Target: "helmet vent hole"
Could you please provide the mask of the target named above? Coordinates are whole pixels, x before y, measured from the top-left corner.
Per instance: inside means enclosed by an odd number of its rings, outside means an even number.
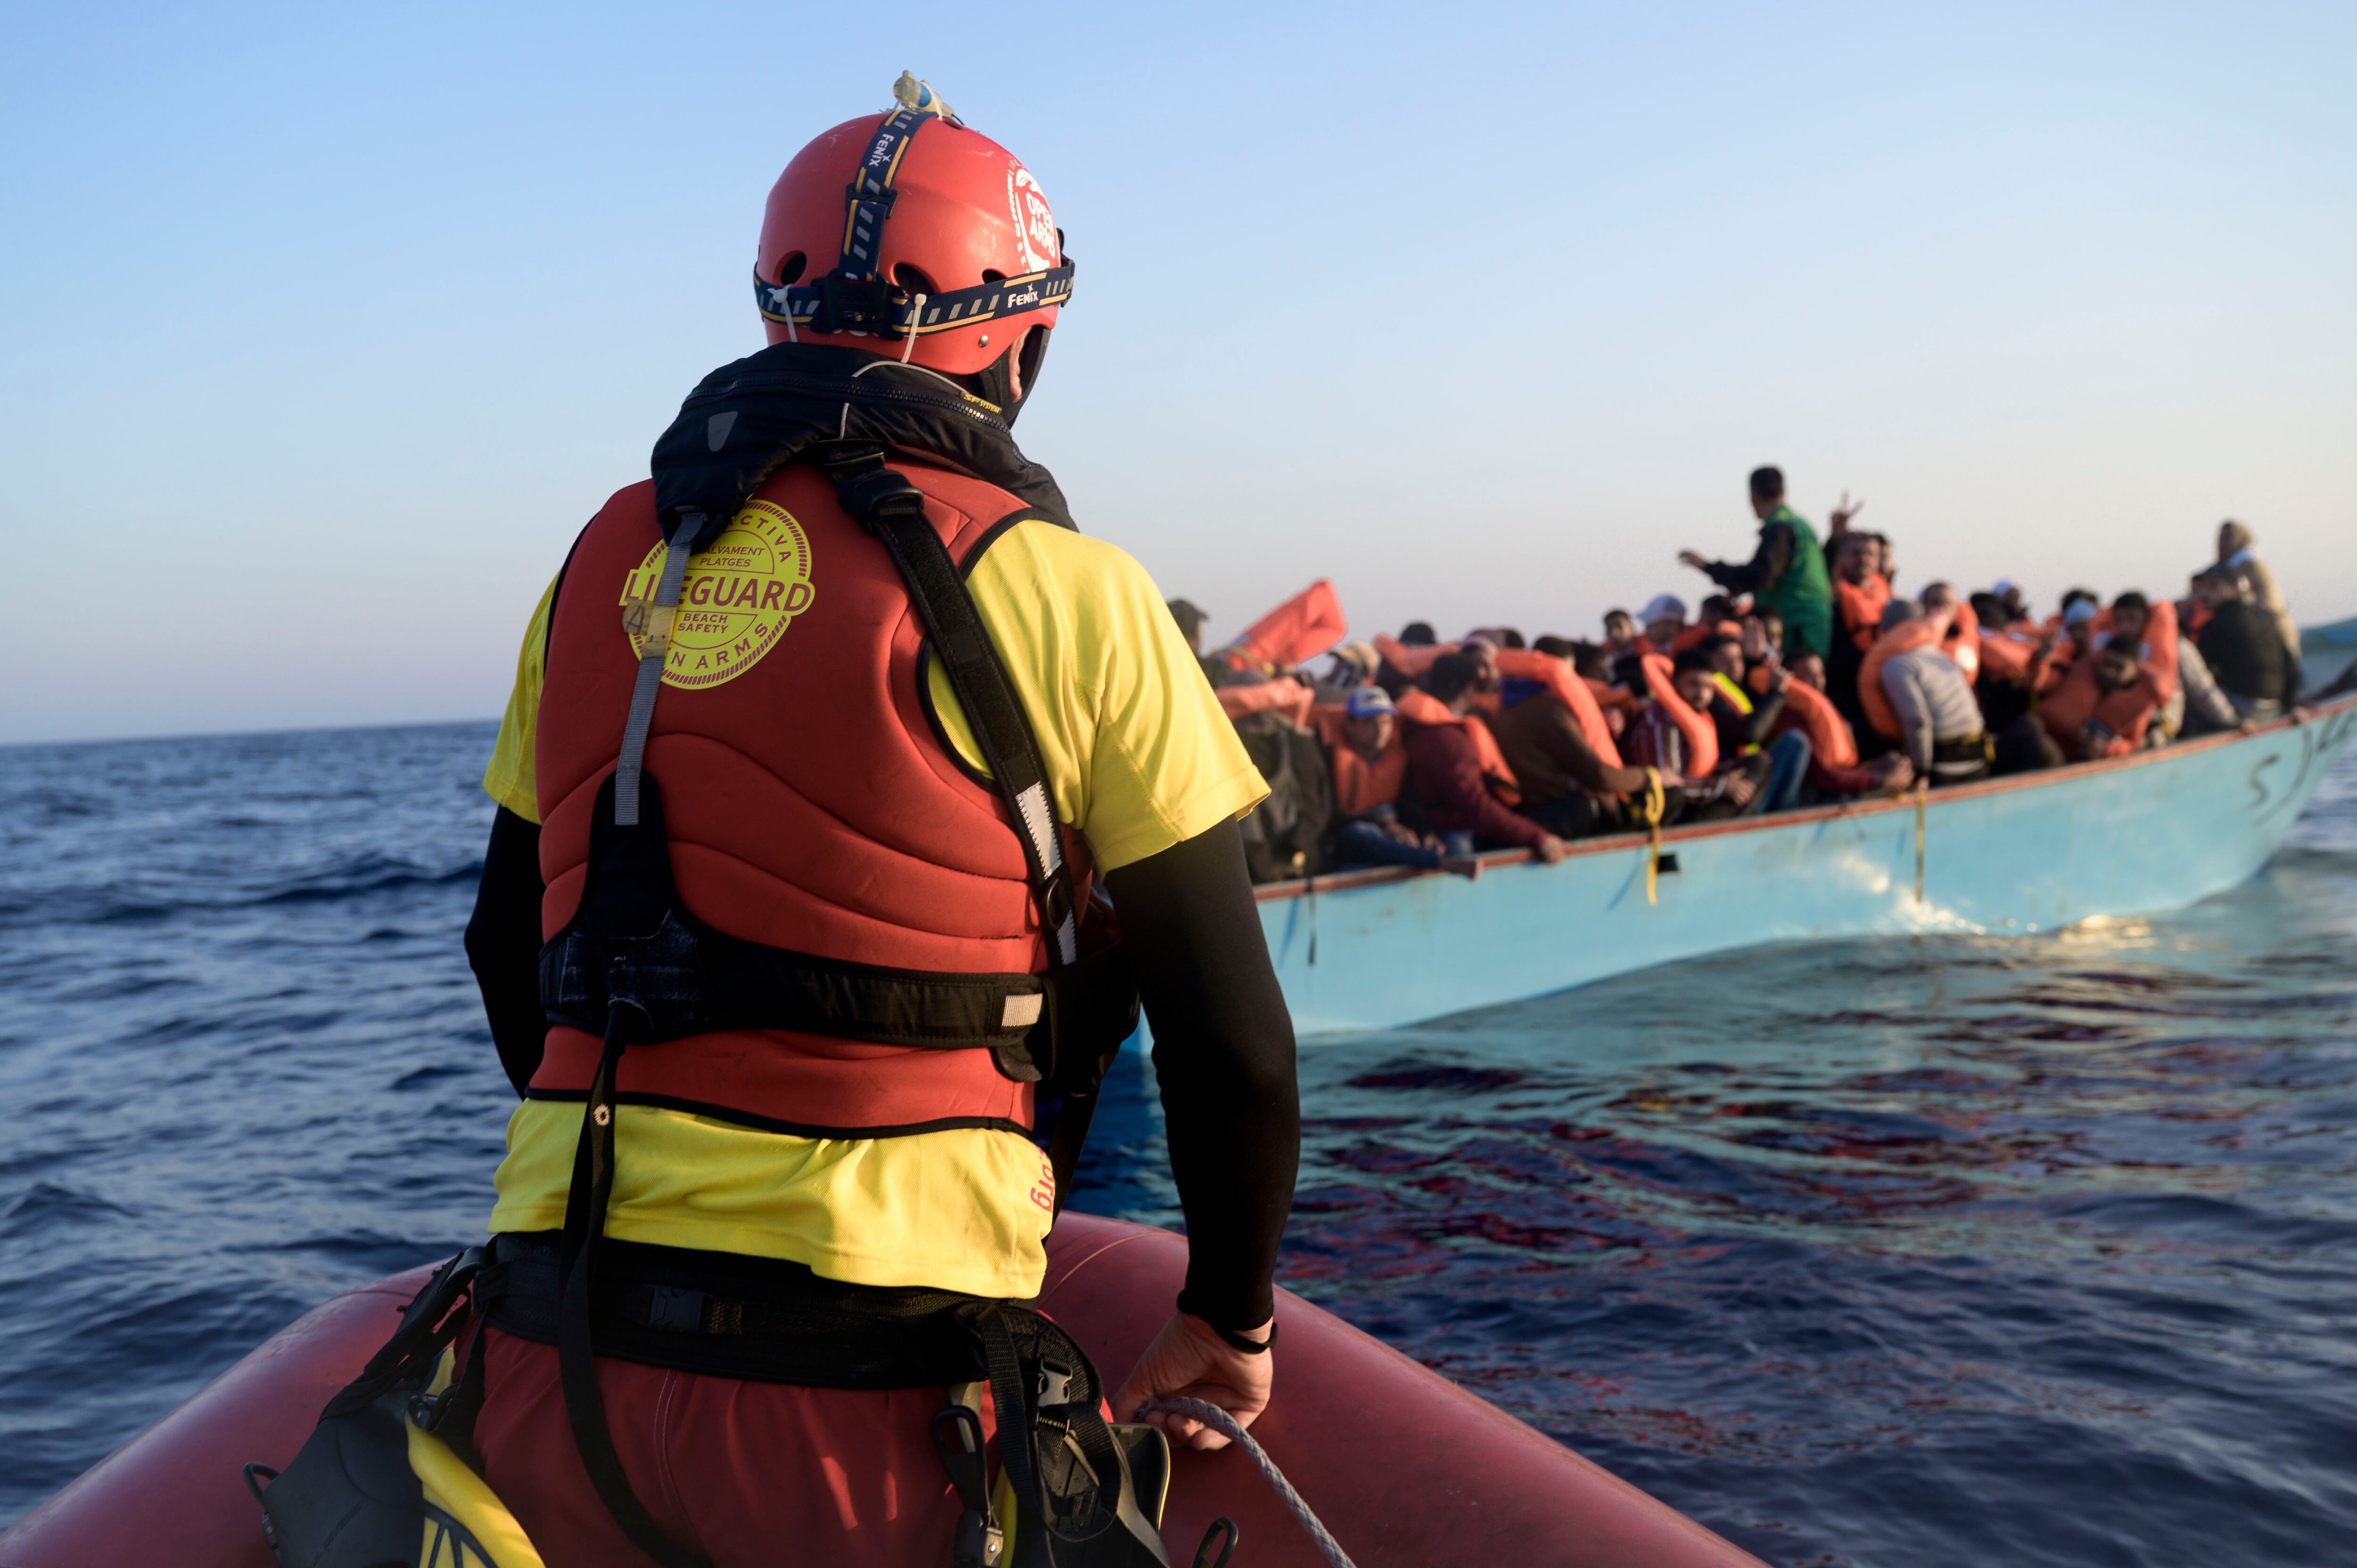
[[[902,290],[910,294],[936,295],[942,292],[933,280],[920,268],[906,263],[896,264],[892,272],[893,282]]]
[[[984,284],[988,285],[996,284],[1003,281],[1007,274],[995,269],[985,269],[981,274]]]
[[[780,269],[778,283],[780,286],[792,285],[802,275],[806,266],[806,254],[797,251],[785,258]]]

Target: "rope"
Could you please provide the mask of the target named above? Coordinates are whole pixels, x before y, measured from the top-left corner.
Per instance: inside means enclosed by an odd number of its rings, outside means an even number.
[[[1662,840],[1661,824],[1666,810],[1666,792],[1657,768],[1648,767],[1645,770],[1647,781],[1643,803],[1644,814],[1650,835],[1645,880],[1646,893],[1649,906],[1657,906],[1657,882]]]
[[[1333,1568],[1356,1568],[1351,1559],[1293,1487],[1261,1445],[1224,1410],[1205,1402],[1189,1398],[1174,1397],[1146,1403],[1136,1413],[1167,1412],[1197,1420],[1238,1445],[1255,1465]]]
[[[1916,797],[1914,840],[1915,858],[1914,900],[1920,906],[1924,900],[1925,842],[1925,824],[1929,783],[1928,778],[1919,783]]]

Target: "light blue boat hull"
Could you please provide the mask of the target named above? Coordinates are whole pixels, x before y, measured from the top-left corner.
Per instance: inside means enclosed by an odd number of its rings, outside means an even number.
[[[1263,888],[1259,912],[1297,1031],[1303,1035],[1390,1026],[1539,994],[1694,955],[1776,940],[1931,931],[2031,932],[2095,917],[2142,914],[2181,906],[2248,879],[2269,859],[2357,725],[2357,701],[2251,736],[2214,737],[2117,760],[1934,793],[1922,811],[1922,896],[1917,899],[1917,808],[1912,798],[1667,832],[1662,848],[1677,867],[1658,876],[1656,904],[1647,904],[1643,837],[1588,841],[1556,866],[1503,855],[1476,883],[1448,875],[1374,872]]]

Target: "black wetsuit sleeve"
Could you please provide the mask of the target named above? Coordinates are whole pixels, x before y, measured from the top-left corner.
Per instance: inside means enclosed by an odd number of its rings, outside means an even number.
[[[1791,565],[1797,537],[1789,523],[1772,521],[1763,526],[1756,553],[1749,562],[1739,564],[1716,562],[1706,570],[1712,579],[1732,595],[1760,592],[1778,583]]]
[[[541,1064],[547,1026],[539,993],[538,969],[544,887],[539,868],[539,826],[502,807],[496,813],[486,849],[476,906],[465,932],[464,948],[478,982],[499,1059],[520,1096]]]
[[[1236,824],[1225,823],[1106,876],[1150,1025],[1172,1168],[1189,1235],[1189,1264],[1179,1306],[1222,1329],[1255,1328],[1273,1315],[1273,1274],[1298,1165],[1299,1111],[1292,1025],[1269,958]]]

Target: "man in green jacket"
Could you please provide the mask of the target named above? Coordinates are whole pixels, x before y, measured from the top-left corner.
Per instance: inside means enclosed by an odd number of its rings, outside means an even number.
[[[1813,526],[1786,505],[1783,475],[1775,467],[1761,467],[1749,475],[1750,506],[1761,523],[1756,554],[1748,563],[1712,562],[1692,549],[1680,551],[1679,561],[1705,573],[1731,595],[1750,594],[1755,609],[1780,614],[1785,626],[1782,652],[1787,660],[1807,651],[1824,655],[1830,650],[1832,628],[1832,592],[1824,553]]]

